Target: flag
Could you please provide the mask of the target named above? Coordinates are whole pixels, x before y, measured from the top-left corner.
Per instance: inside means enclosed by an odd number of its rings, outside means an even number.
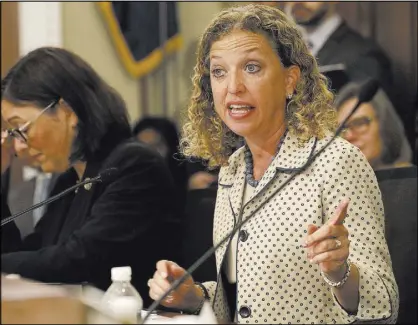
[[[97,5],[104,19],[117,52],[126,70],[134,77],[139,78],[149,73],[155,69],[161,64],[163,57],[163,50],[160,38],[160,22],[159,1],[149,2],[114,1],[112,2],[98,2]],[[164,49],[164,55],[169,55],[179,50],[182,45],[182,39],[178,29],[176,2],[166,2],[166,13],[167,11],[166,24],[167,28]]]

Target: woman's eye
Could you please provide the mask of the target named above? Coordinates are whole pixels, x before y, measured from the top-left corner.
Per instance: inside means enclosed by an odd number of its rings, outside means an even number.
[[[223,70],[219,68],[216,68],[212,70],[212,75],[217,78],[222,77],[224,75],[224,71]]]
[[[261,67],[255,64],[247,64],[245,68],[247,72],[251,73],[255,73],[259,71],[260,71]]]

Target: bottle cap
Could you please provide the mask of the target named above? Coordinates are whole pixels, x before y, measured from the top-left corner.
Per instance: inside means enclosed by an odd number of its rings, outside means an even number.
[[[113,267],[111,270],[111,280],[114,281],[130,281],[131,279],[132,271],[130,266],[126,266],[124,267]]]

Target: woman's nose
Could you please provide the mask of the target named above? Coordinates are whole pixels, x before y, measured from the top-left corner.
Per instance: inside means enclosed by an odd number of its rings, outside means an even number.
[[[355,134],[349,127],[344,133],[344,137],[347,141],[352,142],[355,138]]]
[[[245,87],[241,76],[240,73],[231,73],[230,76],[228,86],[228,92],[232,94],[235,94],[243,92],[245,89]]]
[[[14,148],[17,155],[20,156],[27,152],[29,148],[26,142],[23,141],[18,139],[14,139]]]

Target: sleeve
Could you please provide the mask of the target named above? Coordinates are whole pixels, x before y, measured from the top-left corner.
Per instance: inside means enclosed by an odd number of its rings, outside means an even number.
[[[159,158],[154,156],[146,158],[147,153],[136,152],[137,157],[134,163],[121,162],[125,167],[118,166],[120,172],[116,180],[108,185],[94,202],[90,213],[82,226],[74,231],[67,240],[62,243],[42,248],[36,251],[24,251],[6,254],[2,254],[2,271],[8,273],[17,273],[25,277],[44,282],[60,282],[75,283],[92,280],[92,272],[99,270],[104,265],[117,261],[121,261],[121,256],[132,256],[132,249],[140,243],[145,244],[149,238],[153,237],[166,210],[170,208],[170,204],[162,205],[161,201],[168,197],[168,191],[172,192],[172,183],[168,171]]]
[[[206,288],[206,289],[209,296],[210,301],[213,302],[215,294],[216,288],[216,284],[218,284],[214,281],[208,281],[201,284]]]
[[[223,287],[222,280],[222,276],[218,283],[214,281],[208,281],[203,283],[209,296],[211,305],[216,317],[221,324],[227,323],[231,323],[231,317],[228,302],[226,297],[225,292],[222,288]],[[214,298],[216,294],[216,299]]]
[[[397,318],[399,303],[398,288],[395,280],[388,248],[385,238],[385,232],[384,209],[378,184],[374,172],[359,149],[346,142],[334,151],[335,155],[327,161],[330,165],[327,172],[322,193],[323,207],[323,217],[324,223],[331,217],[344,197],[348,197],[350,201],[344,224],[349,233],[350,247],[349,261],[356,265],[359,271],[359,303],[357,315],[350,315],[340,306],[335,297],[330,311],[337,320],[337,323],[351,323],[355,321],[371,321],[375,323],[395,323]]]

